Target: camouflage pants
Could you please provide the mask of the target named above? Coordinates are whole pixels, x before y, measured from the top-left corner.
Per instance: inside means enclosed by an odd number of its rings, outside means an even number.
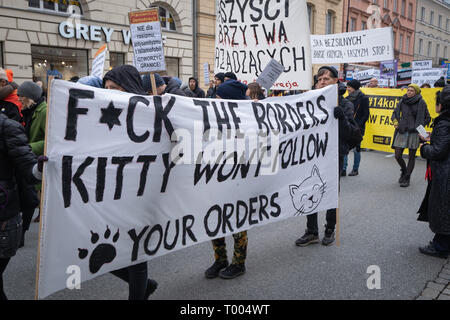
[[[234,253],[232,261],[232,264],[244,264],[246,259],[248,238],[247,237],[247,232],[243,231],[235,234],[233,234],[234,242]],[[212,241],[216,261],[227,261],[227,256],[225,238],[220,238]]]

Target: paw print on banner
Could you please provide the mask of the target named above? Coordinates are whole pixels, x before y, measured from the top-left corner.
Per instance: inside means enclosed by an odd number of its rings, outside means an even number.
[[[96,246],[92,252],[89,259],[89,269],[92,274],[97,273],[104,264],[112,262],[116,256],[116,248],[112,245],[118,241],[120,235],[118,229],[116,233],[111,240],[113,244],[109,243],[101,243]],[[78,255],[80,259],[85,259],[89,255],[89,251],[86,249],[82,249],[78,248]],[[100,238],[99,234],[95,233],[91,231],[91,243],[96,244]],[[111,231],[108,226],[104,234],[104,239],[107,240],[111,237]]]

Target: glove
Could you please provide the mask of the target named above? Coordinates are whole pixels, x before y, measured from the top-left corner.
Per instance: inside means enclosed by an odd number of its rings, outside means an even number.
[[[38,171],[42,173],[43,169],[43,164],[49,160],[47,156],[42,155],[37,158],[38,163],[37,166]]]
[[[338,106],[334,108],[334,117],[337,119],[343,119],[344,117],[344,113],[341,107]]]

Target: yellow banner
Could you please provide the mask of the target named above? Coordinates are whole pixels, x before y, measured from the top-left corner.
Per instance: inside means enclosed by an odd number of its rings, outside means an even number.
[[[391,148],[394,131],[394,127],[391,118],[393,111],[400,101],[400,100],[406,93],[406,89],[365,88],[361,88],[362,92],[367,95],[369,99],[370,113],[369,119],[366,123],[365,135],[361,145],[361,147],[375,150],[393,153],[395,151]],[[435,110],[436,92],[442,90],[442,88],[431,88],[429,89],[422,89],[421,94],[428,107],[428,110],[433,120],[438,116]],[[428,132],[432,132],[430,126],[432,122],[427,126],[425,127]]]

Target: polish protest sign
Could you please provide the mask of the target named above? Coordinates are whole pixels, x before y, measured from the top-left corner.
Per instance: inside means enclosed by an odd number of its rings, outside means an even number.
[[[255,82],[271,59],[279,61],[284,67],[284,72],[273,86],[273,90],[309,90],[312,85],[312,70],[311,61],[310,34],[306,2],[305,0],[292,0],[272,1],[268,0],[239,2],[222,0],[217,0],[216,42],[215,47],[215,73],[224,72],[234,72],[239,80],[247,84]]]
[[[299,95],[271,98],[260,102],[205,99],[195,99],[166,94],[162,96],[140,96],[119,91],[96,88],[59,80],[52,82],[49,109],[47,148],[48,163],[44,167],[44,190],[38,266],[38,297],[42,298],[66,287],[68,267],[79,266],[82,282],[114,270],[135,264],[200,243],[288,218],[302,216],[337,207],[338,203],[338,122],[332,115],[337,99],[337,85]]]
[[[380,61],[390,60],[394,60],[394,52],[392,26],[385,28],[372,29],[338,34],[316,35],[311,35],[312,62],[314,64],[349,63],[356,63]]]
[[[442,77],[446,77],[447,73],[447,69],[439,68],[431,68],[433,69],[423,70],[413,70],[411,82],[416,84],[420,86],[424,84],[425,83],[429,84],[432,87],[434,87],[434,83]]]
[[[393,140],[394,130],[394,125],[391,118],[393,112],[400,102],[402,97],[406,94],[407,89],[392,89],[370,88],[361,88],[361,90],[369,99],[370,116],[366,124],[365,134],[362,142],[361,147],[386,152],[392,153],[395,151],[391,147]],[[422,89],[421,94],[428,107],[428,111],[433,119],[437,117],[434,106],[437,89]],[[432,130],[430,124],[425,129],[430,133]]]
[[[423,60],[419,61],[413,61],[412,64],[412,69],[413,71],[424,70],[432,69],[432,60]]]
[[[103,78],[103,71],[105,68],[106,53],[107,49],[106,48],[106,44],[102,45],[95,54],[94,59],[92,62],[92,68],[91,75],[101,78]]]
[[[158,8],[153,8],[148,10],[142,11],[130,12],[129,16],[131,37],[133,46],[134,60],[134,65],[140,73],[147,73],[166,70],[166,67],[164,55],[163,43],[159,18]]]

